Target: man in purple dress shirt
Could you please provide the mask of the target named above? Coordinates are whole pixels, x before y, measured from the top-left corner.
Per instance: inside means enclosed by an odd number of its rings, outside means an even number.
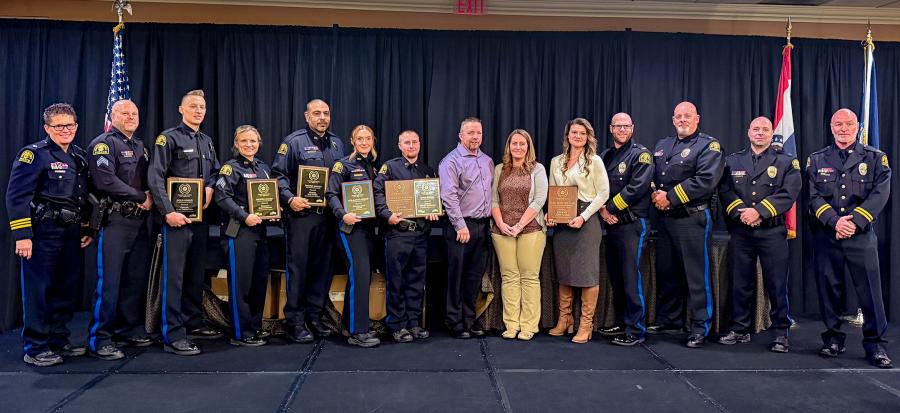
[[[482,125],[479,118],[469,117],[462,121],[459,134],[459,145],[443,158],[439,166],[441,197],[451,225],[444,230],[447,245],[448,277],[446,315],[446,325],[455,337],[463,339],[484,335],[483,329],[475,324],[475,302],[486,266],[490,224],[492,179],[494,165],[490,156],[480,151],[482,140]]]

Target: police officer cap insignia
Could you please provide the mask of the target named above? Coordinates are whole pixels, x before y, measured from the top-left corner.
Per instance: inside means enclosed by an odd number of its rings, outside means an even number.
[[[106,155],[110,154],[108,145],[104,143],[98,143],[94,148],[92,154],[95,155]]]
[[[161,146],[165,146],[167,142],[167,138],[166,135],[162,134],[160,134],[156,139],[155,144]]]
[[[219,173],[222,176],[230,176],[232,173],[232,168],[230,165],[226,164],[221,167]]]
[[[335,162],[335,163],[332,169],[332,172],[337,173],[342,173],[343,171],[343,164],[340,162]]]
[[[792,162],[792,167],[797,170],[800,170],[800,165],[799,160],[795,159],[793,159]]]
[[[886,168],[889,168],[889,163],[888,159],[886,155],[882,155],[881,162],[882,166]]]
[[[279,147],[278,151],[276,152],[280,155],[286,155],[288,151],[288,146],[286,143],[282,143]]]
[[[378,173],[383,175],[387,173],[388,171],[388,166],[387,164],[383,164],[380,169]]]
[[[21,153],[19,158],[18,159],[19,162],[23,163],[30,164],[33,162],[34,158],[34,153],[31,151],[26,149]]]
[[[720,145],[718,142],[714,141],[709,144],[709,150],[717,152],[720,152],[721,150]]]
[[[641,163],[650,164],[651,162],[651,157],[649,152],[644,152],[640,154],[638,161]]]

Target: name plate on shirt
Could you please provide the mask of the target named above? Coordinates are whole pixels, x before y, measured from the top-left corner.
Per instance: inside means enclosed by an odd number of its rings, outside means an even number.
[[[310,206],[319,207],[323,207],[327,205],[325,196],[329,175],[329,168],[300,165],[298,173],[298,180],[297,196],[306,199]]]
[[[167,179],[167,192],[175,212],[181,213],[194,222],[202,222],[203,200],[205,189],[203,180],[198,178],[178,178],[172,177]]]
[[[246,182],[247,188],[248,208],[250,214],[254,214],[264,220],[272,220],[281,218],[281,213],[279,199],[278,182],[274,179],[251,179]]]
[[[429,215],[443,215],[439,179],[435,178],[408,180],[385,181],[385,193],[386,201],[391,212],[400,214],[406,218],[421,217]]]
[[[374,201],[372,186],[372,181],[355,181],[342,183],[342,197],[344,210],[348,213],[353,213],[360,218],[371,218],[375,217]]]
[[[577,186],[549,186],[547,202],[548,206],[547,218],[559,223],[567,223],[577,216],[577,210],[578,190]]]

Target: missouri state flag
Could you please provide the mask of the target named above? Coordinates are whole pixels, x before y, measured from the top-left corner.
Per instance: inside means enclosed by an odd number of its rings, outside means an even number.
[[[791,101],[791,54],[793,46],[789,42],[783,49],[782,65],[778,87],[778,92],[775,115],[774,118],[775,128],[773,140],[773,145],[780,146],[783,152],[792,156],[797,156],[796,141],[795,137],[793,115]],[[788,239],[796,238],[797,231],[796,208],[795,202],[790,209],[785,215],[786,224],[788,235]]]

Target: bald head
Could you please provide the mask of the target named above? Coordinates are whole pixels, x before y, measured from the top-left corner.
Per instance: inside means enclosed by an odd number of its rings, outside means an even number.
[[[314,132],[320,136],[324,136],[330,124],[330,109],[327,103],[320,99],[312,99],[307,104],[307,109],[304,115],[308,125]]]
[[[137,106],[130,100],[123,99],[115,102],[112,106],[110,114],[110,121],[113,126],[128,137],[131,138],[139,125],[139,114]]]
[[[676,130],[678,138],[684,138],[694,134],[697,130],[699,123],[700,117],[694,104],[690,102],[685,101],[678,104],[675,108],[672,120]]]
[[[835,112],[832,117],[830,126],[835,140],[835,144],[841,149],[845,149],[855,143],[858,135],[859,127],[857,116],[854,112],[846,108],[842,108]]]
[[[612,115],[609,128],[610,132],[613,137],[615,147],[619,148],[630,140],[633,134],[634,128],[633,122],[629,114],[622,112]]]
[[[774,132],[771,121],[765,117],[756,117],[749,125],[747,134],[751,144],[751,149],[758,154],[767,149],[771,144]]]

